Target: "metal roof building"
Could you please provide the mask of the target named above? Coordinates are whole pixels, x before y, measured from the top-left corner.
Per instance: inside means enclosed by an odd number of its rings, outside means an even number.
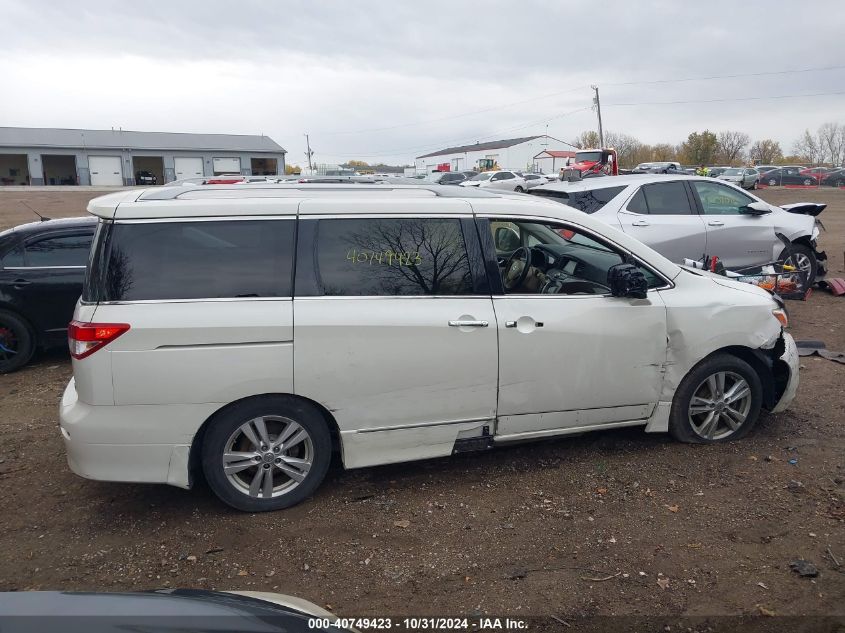
[[[446,148],[417,157],[415,161],[415,167],[418,172],[475,170],[480,171],[497,167],[502,169],[535,170],[534,156],[551,146],[556,146],[564,142],[549,136],[536,134],[536,136],[520,137]]]
[[[206,134],[77,129],[0,127],[0,185],[75,185],[120,186],[137,184],[143,175],[147,183],[151,174],[158,185],[178,179],[210,176],[225,173],[240,173],[246,175],[275,175],[284,173],[286,151],[268,136],[259,135]]]

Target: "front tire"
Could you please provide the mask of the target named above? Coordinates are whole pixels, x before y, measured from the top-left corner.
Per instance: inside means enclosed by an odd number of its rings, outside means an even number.
[[[313,405],[289,396],[278,395],[256,398],[231,406],[211,422],[202,444],[202,468],[210,487],[222,501],[236,509],[249,512],[272,511],[292,506],[312,495],[324,478],[330,464],[332,447],[329,430],[323,417]]]
[[[813,250],[805,244],[799,243],[792,243],[789,249],[784,249],[779,258],[779,260],[787,264],[794,266],[800,271],[805,273],[806,283],[806,288],[812,287],[815,282],[818,264]]]
[[[670,414],[669,431],[676,440],[688,443],[717,443],[736,440],[746,435],[757,422],[762,404],[762,386],[759,376],[747,362],[730,354],[719,353],[705,359],[691,370],[676,390]]]
[[[34,334],[25,320],[13,312],[0,310],[0,374],[12,372],[26,365],[31,359],[34,354],[36,346]]]
[[[757,190],[759,185],[759,181],[757,180],[756,179],[753,183],[752,188],[753,190]]]
[[[516,186],[514,190],[516,192],[520,193],[524,192],[524,188],[521,186]]]

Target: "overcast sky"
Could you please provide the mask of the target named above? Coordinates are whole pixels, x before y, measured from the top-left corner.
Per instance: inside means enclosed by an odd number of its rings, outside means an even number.
[[[630,134],[647,143],[680,142],[691,130],[743,130],[755,138],[775,138],[787,152],[805,127],[814,130],[825,121],[845,122],[845,8],[842,1],[679,1],[438,1],[349,2],[309,0],[300,2],[194,1],[149,2],[0,0],[0,54],[3,58],[0,97],[0,125],[190,132],[267,134],[289,151],[288,163],[305,162],[305,132],[309,132],[317,163],[335,163],[354,158],[402,164],[421,154],[451,145],[546,133],[569,142],[582,130],[596,128],[590,83],[600,87],[605,129]],[[763,76],[659,83],[654,81],[834,67],[839,68]],[[733,101],[727,99],[836,93],[819,96]]]

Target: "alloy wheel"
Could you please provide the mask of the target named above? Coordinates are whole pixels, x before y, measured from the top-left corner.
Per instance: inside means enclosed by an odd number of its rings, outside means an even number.
[[[688,412],[690,424],[694,432],[700,437],[707,440],[720,440],[729,437],[738,431],[746,421],[752,405],[752,391],[747,381],[740,374],[729,371],[721,371],[710,375],[696,388],[690,401]]]
[[[235,430],[226,442],[222,459],[222,467],[227,479],[237,491],[254,498],[268,499],[287,494],[305,480],[314,462],[314,443],[306,429],[295,421],[281,416],[262,416],[247,421]]]

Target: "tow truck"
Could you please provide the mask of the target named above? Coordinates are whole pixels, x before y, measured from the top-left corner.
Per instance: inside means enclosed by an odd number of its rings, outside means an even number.
[[[611,148],[603,148],[599,149],[586,149],[578,150],[575,155],[574,162],[567,167],[564,173],[567,179],[573,180],[598,175],[618,175],[618,162],[616,149]]]

